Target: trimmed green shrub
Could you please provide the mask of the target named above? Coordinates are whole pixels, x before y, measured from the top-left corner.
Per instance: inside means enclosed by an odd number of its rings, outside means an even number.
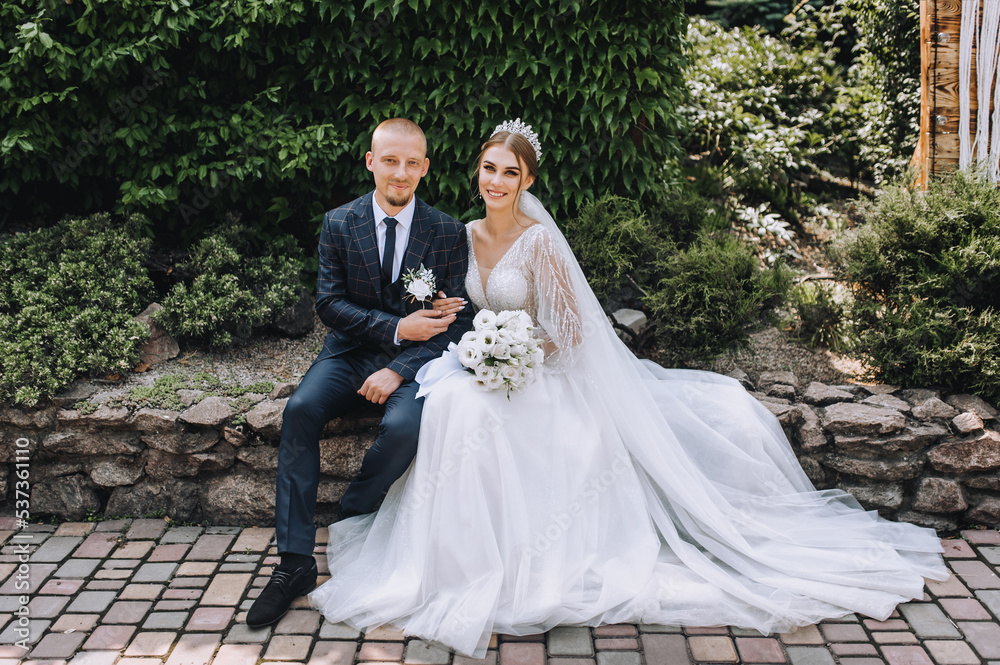
[[[712,207],[697,195],[684,191],[668,194],[648,216],[635,201],[607,196],[585,207],[579,216],[566,223],[567,236],[596,295],[603,300],[630,284],[638,290],[667,359],[680,363],[708,358],[746,340],[749,327],[782,301],[792,279],[780,260],[763,271],[753,251],[727,232],[711,234],[704,229],[714,223]],[[701,229],[688,242],[692,229]]]
[[[845,316],[845,304],[838,300],[836,289],[828,284],[813,282],[807,282],[792,287],[787,300],[793,316],[790,322],[793,334],[813,347],[822,346],[837,352],[845,350],[848,345],[849,338]]]
[[[850,314],[858,340],[857,350],[866,356],[873,378],[890,383],[917,386],[936,385],[975,392],[992,401],[1000,400],[1000,315],[996,293],[1000,293],[1000,188],[981,175],[960,172],[932,182],[928,191],[911,191],[899,186],[888,187],[874,202],[861,202],[858,212],[865,223],[847,234],[832,250],[840,277],[852,287],[853,299]]]
[[[52,227],[9,237],[0,246],[0,400],[12,399],[17,403],[32,406],[42,397],[58,392],[80,375],[129,371],[138,360],[137,347],[149,336],[148,326],[133,319],[148,303],[153,286],[142,264],[149,247],[149,240],[133,240],[129,232],[145,222],[133,216],[122,224],[113,224],[109,215],[100,214],[85,218],[69,218]]]
[[[680,364],[688,360],[706,360],[731,347],[745,342],[751,325],[782,302],[791,284],[791,275],[780,260],[766,269],[761,269],[758,260],[751,250],[730,234],[702,234],[687,248],[658,261],[654,268],[657,279],[654,288],[644,300],[652,313],[665,357]]]
[[[248,339],[254,329],[274,322],[285,308],[298,299],[298,273],[301,267],[300,252],[292,236],[279,237],[261,246],[249,230],[232,219],[215,232],[198,243],[181,269],[194,276],[189,283],[182,282],[175,285],[163,301],[163,309],[156,314],[157,320],[176,338],[219,347]]]
[[[693,242],[702,231],[712,232],[730,228],[731,224],[726,210],[698,192],[686,181],[680,186],[667,188],[656,202],[647,210],[653,227],[660,230],[678,243],[685,246]]]
[[[652,273],[647,269],[657,258],[676,250],[676,244],[685,246],[694,240],[702,230],[718,230],[729,225],[724,213],[717,210],[712,203],[688,187],[665,190],[647,214],[636,200],[609,195],[587,204],[578,215],[562,224],[567,236],[595,294],[602,300],[629,282],[641,289],[651,283]]]
[[[544,199],[562,214],[610,190],[641,197],[656,189],[664,157],[677,149],[675,109],[683,90],[683,46],[686,23],[682,0],[629,0],[619,3],[580,3],[570,0],[505,3],[368,0],[300,2],[285,0],[143,2],[12,0],[0,4],[0,39],[5,56],[0,62],[0,209],[20,217],[51,214],[54,202],[69,201],[79,209],[141,210],[154,217],[156,237],[191,226],[184,238],[194,238],[225,210],[241,211],[267,232],[282,218],[301,222],[371,189],[371,180],[362,163],[373,127],[389,116],[406,116],[427,130],[432,168],[420,196],[457,216],[471,213],[469,176],[480,145],[499,121],[519,117],[539,131],[544,151],[539,185]]]
[[[606,196],[585,206],[578,215],[564,223],[565,233],[586,276],[589,284],[599,299],[606,299],[630,280],[643,279],[647,273],[643,270],[658,253],[667,249],[671,242],[659,234],[636,201],[614,196]]]

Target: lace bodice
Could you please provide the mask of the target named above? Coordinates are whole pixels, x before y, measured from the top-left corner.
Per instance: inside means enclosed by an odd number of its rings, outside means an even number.
[[[581,322],[575,294],[564,259],[559,253],[548,230],[541,224],[532,225],[520,235],[490,271],[484,285],[474,247],[472,227],[482,221],[475,221],[466,226],[470,250],[466,290],[476,310],[489,309],[495,311],[524,309],[541,328],[542,336],[554,346],[550,351],[545,365],[566,364],[572,360],[570,350],[582,342]]]
[[[533,225],[523,232],[488,273],[484,289],[481,267],[476,256],[472,238],[472,227],[480,222],[471,222],[467,227],[468,240],[470,249],[469,260],[469,267],[466,280],[466,290],[476,309],[489,309],[494,311],[524,309],[536,320],[537,308],[533,291],[533,283],[529,252],[532,245],[531,238],[541,231],[541,225]]]

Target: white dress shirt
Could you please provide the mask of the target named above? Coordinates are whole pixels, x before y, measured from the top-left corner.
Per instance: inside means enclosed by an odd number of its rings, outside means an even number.
[[[383,219],[391,217],[397,221],[392,274],[392,282],[398,279],[401,270],[415,209],[415,197],[411,197],[410,201],[397,215],[389,215],[382,210],[373,195],[372,200],[376,230],[379,260],[383,256],[385,245],[387,227]]]
[[[415,196],[409,202],[397,215],[389,215],[382,210],[373,195],[372,201],[376,231],[378,254],[380,261],[385,249],[387,226],[384,221],[388,216],[397,220],[392,273],[393,282],[398,278],[401,270],[415,209]],[[399,346],[398,324],[394,336],[394,343]]]

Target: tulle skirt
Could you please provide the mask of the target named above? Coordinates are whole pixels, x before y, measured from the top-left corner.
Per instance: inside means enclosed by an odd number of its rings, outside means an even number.
[[[484,656],[492,632],[517,635],[542,633],[558,625],[595,625],[628,622],[703,626],[736,625],[771,634],[853,612],[885,620],[899,602],[921,597],[925,578],[946,579],[939,541],[932,530],[884,521],[840,490],[816,491],[805,477],[776,419],[731,379],[702,371],[670,370],[645,362],[639,372],[656,405],[656,423],[624,425],[586,376],[543,372],[520,393],[483,392],[470,386],[469,374],[455,373],[440,381],[425,399],[417,455],[407,472],[392,486],[378,512],[332,524],[327,549],[331,579],[311,594],[311,602],[331,620],[367,630],[387,623],[467,655]],[[655,441],[629,441],[645,430]]]

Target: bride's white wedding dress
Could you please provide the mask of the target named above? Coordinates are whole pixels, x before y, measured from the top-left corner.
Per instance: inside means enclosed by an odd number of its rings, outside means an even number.
[[[520,635],[544,632],[557,625],[633,622],[693,625],[736,625],[773,633],[853,612],[885,619],[899,602],[921,597],[925,578],[946,579],[939,541],[932,530],[883,520],[840,490],[817,491],[807,479],[775,418],[734,380],[707,372],[668,369],[637,359],[617,340],[560,232],[536,199],[524,192],[521,209],[541,223],[527,229],[483,280],[471,241],[467,291],[476,308],[527,310],[556,349],[534,382],[507,397],[504,391],[484,392],[472,386],[468,372],[449,372],[456,360],[446,354],[421,375],[427,381],[418,452],[408,471],[391,487],[379,512],[332,524],[327,548],[331,579],[310,595],[329,620],[365,629],[388,624],[470,655],[483,656],[492,632]]]

